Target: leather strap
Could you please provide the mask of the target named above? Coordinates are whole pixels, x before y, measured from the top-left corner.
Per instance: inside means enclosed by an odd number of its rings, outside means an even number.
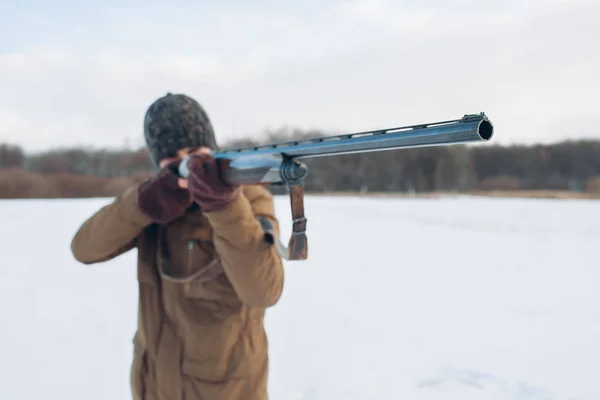
[[[257,217],[265,233],[265,241],[275,245],[280,256],[286,260],[306,260],[308,255],[308,244],[306,232],[307,220],[304,213],[304,191],[302,185],[290,186],[290,198],[292,218],[292,234],[287,247],[282,243],[277,235],[271,222],[266,218],[261,216]]]
[[[292,218],[293,218],[292,233],[288,246],[289,250],[289,260],[303,260],[307,259],[308,253],[308,242],[306,233],[307,219],[305,216],[304,203],[304,189],[302,185],[295,185],[290,188],[290,198]]]

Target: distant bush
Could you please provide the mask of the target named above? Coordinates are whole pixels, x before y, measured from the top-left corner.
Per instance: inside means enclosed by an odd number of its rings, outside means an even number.
[[[479,189],[484,190],[492,191],[493,190],[521,190],[523,189],[519,179],[517,178],[505,176],[500,176],[498,177],[492,177],[484,179],[479,185]]]
[[[4,144],[0,144],[0,168],[8,168],[21,167],[24,163],[26,157],[22,149],[15,145]]]
[[[592,178],[587,181],[585,191],[589,193],[600,193],[600,176],[597,176]]]

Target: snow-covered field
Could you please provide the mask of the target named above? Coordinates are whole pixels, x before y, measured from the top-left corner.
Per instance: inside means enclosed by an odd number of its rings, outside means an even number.
[[[270,395],[273,400],[407,399],[442,400],[600,400],[600,202],[469,198],[426,199],[366,199],[310,197],[306,201],[309,232],[309,261],[287,264],[286,286],[280,303],[266,313],[271,355]],[[135,252],[131,252],[103,265],[85,266],[77,263],[70,254],[70,240],[80,222],[108,199],[41,201],[0,201],[0,399],[129,400],[129,371],[136,314]],[[276,198],[286,243],[291,227],[288,197]]]

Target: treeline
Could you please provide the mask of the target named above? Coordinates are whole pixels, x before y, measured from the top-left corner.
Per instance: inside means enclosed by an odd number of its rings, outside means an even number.
[[[305,185],[307,192],[435,192],[439,191],[468,192],[487,190],[553,190],[600,193],[600,141],[578,140],[545,145],[521,146],[501,146],[490,144],[467,146],[460,145],[409,149],[311,159],[306,161],[310,172]],[[97,197],[114,196],[130,185],[141,182],[155,171],[145,150],[103,150],[79,148],[55,149],[29,155],[16,145],[4,144],[0,146],[0,198]],[[243,141],[225,143],[223,147],[242,147],[286,140],[294,140],[327,135],[323,132],[282,130],[268,133],[261,142]],[[283,192],[275,187],[274,193]]]

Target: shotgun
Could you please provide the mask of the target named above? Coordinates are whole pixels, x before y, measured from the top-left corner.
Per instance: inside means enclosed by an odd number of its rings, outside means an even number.
[[[303,183],[308,173],[307,167],[300,160],[309,158],[410,148],[447,145],[474,142],[487,142],[493,137],[494,126],[484,112],[477,114],[466,114],[461,119],[338,135],[273,143],[244,148],[214,151],[212,155],[217,161],[221,179],[226,183],[232,185],[285,185],[290,195],[293,223],[292,236],[287,247],[281,242],[268,221],[259,219],[265,232],[265,238],[276,246],[279,253],[285,260],[306,260],[308,255],[308,245],[306,233],[307,220],[304,214],[304,196]],[[188,156],[178,165],[177,172],[181,177],[187,178],[189,171],[187,167]]]

